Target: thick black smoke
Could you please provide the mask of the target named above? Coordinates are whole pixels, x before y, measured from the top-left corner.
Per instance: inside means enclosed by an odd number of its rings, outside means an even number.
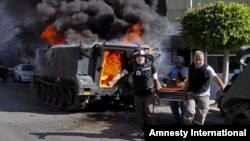
[[[3,2],[5,11],[11,16],[23,23],[40,23],[36,21],[41,21],[45,24],[52,24],[56,27],[58,31],[62,31],[66,33],[67,39],[68,42],[85,43],[91,43],[99,39],[104,39],[108,41],[120,40],[121,38],[132,25],[139,21],[143,23],[142,28],[143,36],[145,43],[156,44],[160,44],[161,41],[168,25],[168,21],[166,17],[166,0],[6,0],[1,2]],[[41,29],[37,29],[40,33]]]
[[[43,20],[48,21],[55,26],[58,31],[62,31],[66,34],[68,43],[76,42],[79,43],[90,43],[95,41],[99,39],[112,40],[120,40],[122,36],[126,33],[127,29],[139,21],[143,22],[142,27],[143,37],[146,43],[155,44],[159,44],[162,38],[165,33],[167,27],[168,21],[166,17],[166,5],[165,0],[97,0],[73,0],[69,1],[53,0],[44,0],[37,4],[36,8],[38,12]]]
[[[3,7],[7,14],[12,17],[16,19],[18,21],[22,21],[24,23],[33,23],[37,20],[38,14],[36,10],[36,5],[42,0],[4,0],[0,2],[2,2],[4,6]]]

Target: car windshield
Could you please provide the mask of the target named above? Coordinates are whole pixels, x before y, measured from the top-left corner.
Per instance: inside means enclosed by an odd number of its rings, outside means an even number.
[[[23,65],[22,67],[22,71],[33,71],[33,66],[31,65]]]

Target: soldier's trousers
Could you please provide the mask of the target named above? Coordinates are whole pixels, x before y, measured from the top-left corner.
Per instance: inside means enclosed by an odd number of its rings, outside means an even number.
[[[137,120],[138,121],[140,126],[143,132],[145,129],[145,125],[152,125],[153,123],[154,104],[155,97],[152,93],[151,95],[145,96],[139,96],[135,95],[135,108]]]

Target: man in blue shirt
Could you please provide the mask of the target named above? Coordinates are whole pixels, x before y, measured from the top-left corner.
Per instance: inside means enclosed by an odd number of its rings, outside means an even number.
[[[169,71],[168,75],[171,80],[175,80],[177,83],[177,79],[178,75],[182,75],[186,76],[188,69],[184,65],[185,62],[183,57],[181,56],[177,56],[175,63],[175,67],[171,68],[170,73]],[[183,120],[185,109],[184,103],[181,101],[169,101],[170,109],[171,107],[172,114],[177,124],[183,124],[184,121]],[[179,84],[176,86],[183,86],[184,88],[184,85]],[[184,84],[184,83],[185,82],[181,83]]]

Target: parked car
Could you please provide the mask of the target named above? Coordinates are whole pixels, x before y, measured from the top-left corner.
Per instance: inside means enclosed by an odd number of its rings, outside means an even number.
[[[0,78],[2,78],[4,82],[7,82],[8,72],[8,68],[5,67],[0,65]]]
[[[30,64],[21,64],[17,65],[14,69],[13,76],[15,81],[24,82],[32,82],[33,78],[33,70],[34,66]]]

